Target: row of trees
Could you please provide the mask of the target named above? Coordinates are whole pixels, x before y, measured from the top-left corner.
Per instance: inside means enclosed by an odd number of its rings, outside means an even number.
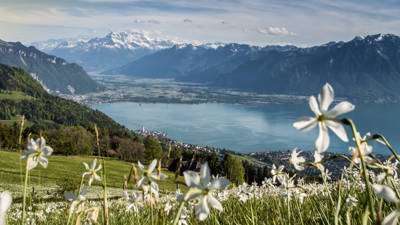
[[[219,175],[226,176],[233,183],[240,184],[245,181],[249,183],[256,182],[261,183],[265,176],[269,175],[267,169],[259,168],[252,164],[242,160],[237,156],[227,153],[222,157],[215,152],[210,154],[194,151],[182,151],[181,149],[172,147],[165,143],[160,143],[158,139],[150,135],[144,138],[133,133],[122,130],[110,132],[108,129],[99,129],[100,139],[100,143],[102,154],[112,157],[116,157],[122,160],[148,163],[155,159],[162,160],[164,166],[173,170],[177,170],[177,165],[181,157],[184,164],[182,168],[181,173],[186,169],[195,169],[198,162],[201,163],[208,162],[213,175]],[[69,155],[95,155],[97,152],[95,133],[93,128],[86,129],[80,126],[59,126],[59,127],[42,131],[35,127],[25,128],[22,134],[22,149],[26,144],[28,138],[37,138],[41,134],[47,141],[48,145],[53,147],[54,154]],[[19,124],[15,123],[11,126],[0,123],[0,148],[14,149],[15,150],[20,149],[18,145],[18,139],[20,130]]]

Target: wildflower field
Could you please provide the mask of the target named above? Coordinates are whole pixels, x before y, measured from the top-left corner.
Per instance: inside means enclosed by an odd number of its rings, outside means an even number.
[[[0,152],[0,225],[11,224],[251,224],[397,224],[400,211],[399,179],[397,174],[399,157],[382,134],[370,134],[360,135],[351,119],[337,117],[355,109],[354,105],[346,101],[338,103],[330,109],[334,94],[332,87],[326,83],[317,98],[311,95],[309,104],[315,117],[300,117],[292,126],[301,131],[307,131],[319,126],[319,135],[315,142],[314,161],[307,162],[297,149],[292,150],[290,162],[296,170],[302,170],[306,167],[316,167],[321,173],[322,182],[307,183],[301,178],[289,174],[283,166],[272,166],[271,177],[265,178],[262,185],[252,184],[232,185],[228,179],[218,176],[212,176],[207,162],[201,165],[200,171],[184,171],[169,172],[161,168],[161,162],[155,159],[146,166],[104,158],[99,153],[97,157],[78,157],[52,156],[53,149],[46,144],[45,138],[31,139],[23,153],[9,152]],[[324,164],[330,158],[324,158],[324,152],[329,149],[331,132],[345,142],[349,142],[349,151],[352,155],[348,162],[339,180],[331,180]],[[373,149],[367,142],[377,141],[386,146],[388,153],[392,154],[387,161],[382,162],[373,155]],[[345,126],[351,127],[351,134],[346,133]],[[183,177],[177,176],[183,172]]]

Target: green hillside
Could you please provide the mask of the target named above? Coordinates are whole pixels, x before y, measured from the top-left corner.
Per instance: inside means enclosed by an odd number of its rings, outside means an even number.
[[[42,129],[49,127],[55,127],[59,125],[74,126],[81,126],[87,128],[91,127],[95,123],[101,128],[106,128],[110,130],[120,130],[125,128],[117,123],[100,111],[91,109],[74,102],[50,95],[43,89],[41,85],[34,80],[25,70],[0,64],[0,120],[10,120],[17,115],[24,115],[27,120],[33,122]]]

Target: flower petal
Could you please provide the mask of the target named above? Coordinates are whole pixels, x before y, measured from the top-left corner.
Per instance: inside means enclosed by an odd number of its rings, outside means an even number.
[[[45,168],[47,168],[48,164],[48,159],[44,157],[40,156],[39,158],[38,156],[39,163]]]
[[[28,142],[27,147],[28,151],[32,151],[34,152],[38,150],[39,148],[39,147],[33,139],[32,139]]]
[[[383,185],[377,184],[373,184],[372,186],[374,191],[378,198],[382,198],[387,201],[395,203],[397,203],[400,201],[397,197],[395,193],[390,187]]]
[[[211,176],[210,178],[210,169],[208,165],[208,162],[206,162],[201,166],[200,173],[201,181],[203,185],[203,186],[207,186],[209,184]]]
[[[36,167],[38,163],[38,158],[36,157],[32,157],[28,160],[27,164],[28,162],[28,170],[30,170]]]
[[[209,184],[209,189],[221,189],[227,187],[230,183],[230,181],[228,179],[224,178],[219,178],[217,179],[212,181],[210,185]]]
[[[100,163],[98,167],[95,171],[96,172],[97,172],[102,169],[102,165]]]
[[[205,196],[201,198],[199,204],[195,206],[196,215],[200,221],[202,221],[207,218],[210,212],[210,211],[207,204],[207,196]]]
[[[320,122],[318,123],[319,127],[319,135],[315,142],[315,146],[317,151],[321,153],[326,151],[329,146],[330,141],[327,127],[324,124]]]
[[[91,168],[92,169],[94,170],[96,166],[97,162],[97,158],[96,158],[92,161]]]
[[[141,161],[138,161],[138,166],[141,171],[145,171],[145,170],[144,166],[139,162]]]
[[[196,173],[193,171],[186,171],[183,173],[185,180],[185,182],[188,187],[200,187],[200,176]]]
[[[392,212],[387,216],[386,216],[382,222],[382,225],[396,225],[398,221],[399,210],[395,210]]]
[[[42,152],[42,153],[44,156],[48,156],[52,154],[53,150],[50,146],[44,146]]]
[[[161,173],[160,176],[160,180],[166,180],[164,179],[168,178],[168,176],[164,174]]]
[[[317,116],[321,115],[321,112],[320,112],[316,98],[313,96],[311,96],[309,100],[309,105],[311,109]]]
[[[300,117],[293,123],[293,127],[301,131],[308,131],[315,127],[317,123],[317,119],[314,117]]]
[[[99,175],[95,174],[93,175],[95,180],[100,181],[101,181],[101,179]]]
[[[221,204],[217,199],[210,195],[208,195],[208,202],[211,207],[216,209],[220,211],[223,211],[222,205]]]
[[[144,176],[143,178],[142,178],[139,180],[137,186],[138,184],[138,188],[139,188],[144,184],[145,180]]]
[[[321,90],[320,94],[318,95],[318,99],[320,103],[321,109],[321,111],[326,112],[328,109],[329,105],[333,102],[334,96],[334,91],[332,87],[329,83],[326,83]]]
[[[85,162],[83,162],[84,165],[86,170],[90,170],[90,169],[87,163]]]
[[[92,183],[94,178],[93,176],[90,176],[88,183],[88,184],[90,187]]]
[[[77,199],[77,197],[74,193],[67,191],[65,191],[64,194],[65,199],[69,201],[72,201]]]
[[[338,104],[333,108],[325,114],[330,117],[336,117],[343,114],[347,113],[354,110],[355,108],[355,106],[349,102],[347,101],[343,101]]]
[[[0,215],[5,213],[8,209],[10,206],[12,201],[12,197],[10,193],[11,192],[5,191],[0,194]]]
[[[36,143],[39,148],[42,147],[42,148],[46,146],[46,141],[42,136],[40,139],[39,137],[36,141]]]
[[[148,167],[147,171],[150,173],[154,170],[157,165],[157,159],[154,159],[150,165]]]
[[[344,127],[343,125],[339,123],[334,121],[326,120],[324,122],[328,128],[330,128],[342,141],[347,142],[348,142],[348,138]]]

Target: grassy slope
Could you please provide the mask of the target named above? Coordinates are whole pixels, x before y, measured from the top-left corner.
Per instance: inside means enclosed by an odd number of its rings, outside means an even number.
[[[66,177],[76,176],[80,180],[80,173],[86,171],[82,163],[86,162],[90,165],[94,157],[84,156],[49,156],[49,161],[48,168],[45,169],[40,165],[30,171],[30,182],[40,187],[54,187],[57,183],[62,181]],[[18,188],[21,183],[21,172],[20,168],[25,166],[25,160],[20,165],[20,153],[12,152],[0,151],[0,189],[5,189],[5,187],[13,187]],[[107,159],[106,164],[107,186],[117,188],[122,188],[124,175],[128,175],[131,167],[131,163],[112,159]],[[163,173],[169,176],[166,180],[158,182],[161,193],[170,192],[175,192],[174,173],[164,170]],[[134,188],[134,181],[129,184],[128,188]],[[99,182],[94,181],[93,185],[100,186]],[[9,190],[11,191],[20,192],[20,190]],[[184,181],[181,176],[179,180]],[[184,190],[182,185],[179,186]],[[22,176],[24,173],[23,169]]]

